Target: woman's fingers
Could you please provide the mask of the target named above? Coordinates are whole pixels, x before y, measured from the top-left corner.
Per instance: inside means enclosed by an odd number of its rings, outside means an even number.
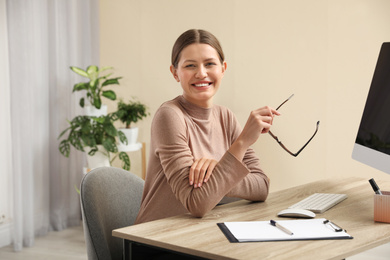
[[[247,121],[244,127],[239,136],[229,149],[230,152],[238,159],[242,160],[247,150],[252,144],[256,142],[261,134],[268,133],[273,123],[274,115],[278,116],[281,115],[277,110],[267,106],[260,108],[255,110],[251,112]]]
[[[190,169],[189,178],[189,184],[192,186],[194,183],[194,170],[196,166],[197,162],[196,160],[191,167]]]
[[[280,114],[278,111],[270,107],[266,106],[253,111],[252,111],[251,115],[253,118],[255,125],[257,125],[258,129],[256,130],[262,133],[267,133],[272,125],[273,124],[273,120],[275,115],[279,116]]]
[[[196,159],[190,169],[189,181],[190,185],[194,185],[195,188],[197,188],[199,184],[199,180],[201,177],[203,181],[204,172],[207,171],[203,168],[204,164],[204,160],[203,158],[201,159]]]
[[[210,177],[214,168],[217,163],[218,162],[212,159],[202,158],[200,159],[196,159],[190,169],[189,181],[190,185],[194,185],[194,189],[195,188],[201,187],[203,183],[207,181]]]
[[[196,168],[195,167],[194,185],[195,188],[200,187],[201,187],[202,183],[203,183],[203,179],[205,175],[206,170],[207,172],[207,167],[206,160],[205,158],[201,158],[198,162]]]
[[[217,163],[217,161],[213,160],[211,160],[210,164],[206,172],[206,174],[203,181],[206,182],[208,181]]]

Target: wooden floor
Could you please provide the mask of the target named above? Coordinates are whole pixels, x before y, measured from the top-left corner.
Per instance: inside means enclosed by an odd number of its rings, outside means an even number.
[[[25,248],[20,252],[15,253],[11,246],[0,248],[0,260],[17,260],[26,259],[53,260],[51,259],[60,260],[87,260],[86,248],[84,238],[82,227],[78,226],[79,227],[72,227],[60,232],[50,232],[47,236],[36,238],[34,247]],[[346,260],[386,260],[390,259],[390,243],[384,245],[349,258]]]
[[[34,246],[25,248],[20,252],[14,252],[12,246],[0,248],[0,260],[19,260],[23,259],[40,260],[53,260],[51,259],[60,260],[87,260],[86,246],[83,233],[82,226],[79,226],[66,229],[58,232],[54,231],[45,236],[36,238]]]

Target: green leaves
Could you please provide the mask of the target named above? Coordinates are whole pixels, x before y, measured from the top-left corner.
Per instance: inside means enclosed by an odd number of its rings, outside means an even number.
[[[95,65],[89,65],[86,70],[77,67],[71,66],[71,70],[80,75],[89,79],[89,82],[82,82],[75,84],[73,88],[73,92],[86,90],[86,97],[90,104],[100,110],[102,104],[101,97],[102,96],[111,100],[116,100],[116,93],[112,90],[103,90],[103,86],[104,87],[111,85],[119,85],[119,80],[122,77],[110,78],[111,73],[101,76],[100,74],[105,71],[112,69],[112,67],[104,67],[100,69]],[[84,97],[82,97],[79,103],[81,107],[84,107],[85,101]]]
[[[119,81],[117,81],[123,77],[117,77],[119,78],[108,79],[103,82],[102,87],[109,85],[116,84],[117,84],[119,85]]]
[[[85,104],[85,99],[83,98],[81,98],[79,102],[79,104],[83,109]]]
[[[77,67],[71,66],[70,69],[76,73],[84,77],[89,78],[89,74],[85,71],[82,69]]]
[[[119,154],[119,158],[122,162],[122,168],[126,170],[130,170],[131,165],[130,160],[130,159],[127,153],[123,152],[120,152]]]
[[[83,90],[87,90],[89,86],[88,87],[89,83],[85,82],[83,82],[75,84],[73,88],[73,92]]]
[[[104,138],[103,139],[102,143],[105,149],[110,152],[114,153],[118,152],[118,149],[115,142],[115,138],[111,136],[107,136]]]
[[[91,65],[87,67],[87,71],[88,75],[94,75],[98,74],[99,71],[97,66],[95,65]]]
[[[60,153],[67,157],[69,157],[71,146],[78,150],[83,151],[85,146],[92,147],[88,154],[92,156],[98,151],[97,145],[103,145],[104,149],[109,153],[118,153],[118,149],[116,143],[117,136],[122,142],[128,140],[123,133],[118,131],[113,124],[118,118],[115,112],[104,116],[97,117],[83,116],[78,116],[69,122],[69,127],[62,132],[58,138],[59,139],[68,133],[68,136],[60,142],[59,149]],[[119,156],[123,163],[123,169],[130,169],[130,160],[126,153]]]
[[[106,123],[103,125],[104,129],[104,130],[107,134],[108,135],[113,137],[117,136],[117,131],[115,127],[110,123],[108,124]]]
[[[106,90],[108,91],[104,91],[102,92],[102,96],[103,96],[111,100],[116,100],[116,96],[115,92],[111,90]]]
[[[65,157],[69,157],[70,151],[70,145],[68,140],[65,140],[61,141],[61,142],[59,146],[60,153],[64,155]]]
[[[118,131],[118,135],[120,142],[125,143],[123,144],[128,145],[128,141],[126,136],[122,131]]]
[[[131,101],[130,99],[128,103],[126,103],[122,100],[121,99],[118,103],[118,109],[116,113],[120,121],[126,125],[126,128],[130,128],[131,123],[135,123],[139,120],[141,120],[149,115],[147,111],[147,107],[145,105],[138,101]]]
[[[95,96],[93,99],[93,102],[90,103],[92,104],[98,109],[100,109],[102,104],[101,100],[99,96]]]
[[[78,116],[69,122],[69,126],[59,135],[58,139],[64,138],[59,145],[59,152],[65,156],[69,157],[71,146],[76,149],[84,152],[84,147],[90,147],[89,155],[93,156],[98,150],[97,146],[101,144],[108,153],[113,153],[117,154],[114,158],[118,155],[118,148],[116,144],[118,138],[122,142],[127,144],[127,139],[125,135],[114,127],[113,122],[118,119],[118,113],[112,113],[106,116],[95,117],[85,116]],[[102,96],[110,100],[116,100],[117,97],[114,91],[106,88],[111,85],[119,85],[119,81],[121,77],[110,78],[112,74],[109,70],[114,69],[111,67],[104,67],[100,69],[95,65],[90,65],[85,70],[71,65],[70,69],[77,74],[88,79],[89,81],[74,84],[73,88],[73,92],[80,91],[85,91],[85,96],[80,98],[79,105],[83,108],[87,102],[99,110],[102,105]],[[128,155],[124,152],[119,152],[119,159],[123,161],[122,168],[128,170],[130,169],[130,160]]]

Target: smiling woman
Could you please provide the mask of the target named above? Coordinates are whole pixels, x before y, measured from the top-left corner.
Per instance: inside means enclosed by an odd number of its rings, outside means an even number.
[[[184,48],[181,53],[181,57],[177,67],[171,64],[171,71],[176,81],[180,82],[183,92],[184,98],[192,103],[202,107],[207,108],[212,105],[212,99],[219,88],[222,79],[226,69],[226,62],[220,62],[217,51],[214,48],[207,44],[194,43]]]
[[[188,30],[181,35],[177,40],[172,51],[172,64],[170,69],[177,82],[180,82],[183,89],[183,96],[189,101],[202,107],[210,107],[212,104],[212,98],[217,91],[227,66],[224,60],[224,53],[218,39],[208,32],[203,30]]]
[[[227,67],[221,46],[215,36],[205,30],[189,30],[182,34],[175,43],[172,53],[172,62],[170,69],[174,78],[180,85],[183,90],[183,94],[170,101],[164,103],[157,111],[152,123],[150,155],[141,207],[136,223],[140,223],[163,218],[188,212],[197,217],[201,217],[213,208],[225,197],[246,199],[253,201],[264,201],[268,195],[269,185],[269,179],[260,168],[259,160],[250,146],[257,140],[261,133],[267,133],[272,125],[273,117],[280,114],[275,110],[269,107],[263,107],[252,112],[243,130],[233,113],[225,107],[213,104],[213,98],[219,89]]]

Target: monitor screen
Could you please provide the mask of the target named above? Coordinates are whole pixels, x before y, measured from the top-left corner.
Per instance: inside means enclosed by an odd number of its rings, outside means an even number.
[[[352,154],[352,158],[384,172],[390,174],[390,41],[382,44],[366,102]]]

